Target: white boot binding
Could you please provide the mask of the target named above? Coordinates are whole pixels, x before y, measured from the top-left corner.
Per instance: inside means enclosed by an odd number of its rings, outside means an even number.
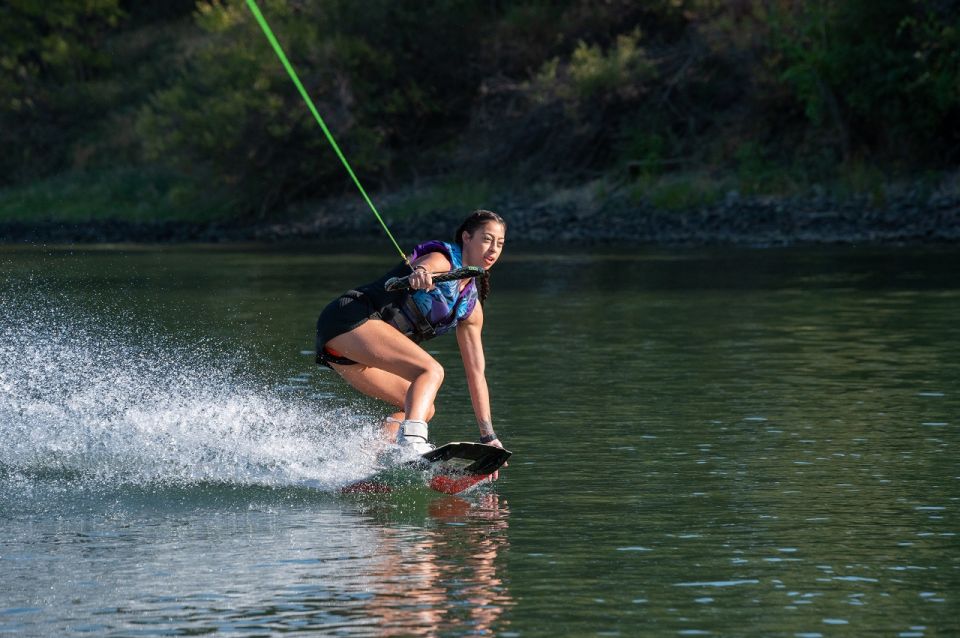
[[[433,446],[427,442],[428,434],[428,426],[426,422],[422,420],[404,420],[400,425],[400,427],[397,438],[397,443],[401,446],[406,447],[418,454],[423,454],[433,449]]]

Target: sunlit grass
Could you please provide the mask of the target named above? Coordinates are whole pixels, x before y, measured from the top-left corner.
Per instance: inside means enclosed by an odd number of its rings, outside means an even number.
[[[466,177],[455,177],[400,194],[384,206],[384,212],[389,218],[397,220],[413,219],[436,212],[453,210],[464,211],[491,207],[491,197],[496,193],[496,189],[490,182]]]
[[[702,173],[676,173],[656,176],[649,175],[641,176],[628,185],[626,192],[628,200],[635,206],[647,202],[655,208],[663,210],[678,211],[714,204],[719,201],[730,187],[729,180],[718,179]]]
[[[29,223],[60,222],[78,223],[92,221],[117,220],[144,223],[168,221],[206,222],[223,219],[231,207],[223,194],[210,190],[199,179],[148,169],[125,168],[101,171],[72,172],[23,186],[0,190],[0,221]]]

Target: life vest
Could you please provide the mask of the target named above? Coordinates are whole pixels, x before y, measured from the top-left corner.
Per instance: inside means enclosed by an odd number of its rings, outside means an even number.
[[[466,319],[473,311],[479,299],[474,279],[470,279],[464,288],[460,291],[460,281],[438,282],[432,290],[417,290],[404,293],[404,299],[398,305],[402,318],[397,316],[387,321],[416,341],[428,339],[448,332],[455,328],[459,321]],[[421,244],[416,247],[410,257],[411,262],[431,252],[441,252],[451,263],[451,267],[455,269],[463,266],[462,251],[459,245],[433,240]],[[410,326],[414,327],[413,335]]]

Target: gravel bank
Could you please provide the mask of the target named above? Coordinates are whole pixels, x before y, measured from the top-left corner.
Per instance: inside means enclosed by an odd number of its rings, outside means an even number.
[[[959,242],[960,238],[960,196],[923,197],[908,195],[890,198],[880,204],[863,199],[838,201],[828,197],[798,198],[743,198],[732,194],[722,202],[683,211],[663,211],[647,205],[634,205],[613,197],[601,202],[597,197],[571,196],[529,201],[514,197],[499,198],[488,206],[507,218],[512,240],[533,244],[548,243],[602,245],[721,245],[776,246],[820,244],[855,244],[898,245]],[[233,225],[102,221],[80,224],[48,223],[0,223],[0,241],[9,243],[204,242],[346,240],[380,236],[383,231],[368,210],[353,197],[320,204],[311,214],[295,221]],[[468,211],[464,210],[437,210],[410,220],[385,219],[397,238],[446,237]]]

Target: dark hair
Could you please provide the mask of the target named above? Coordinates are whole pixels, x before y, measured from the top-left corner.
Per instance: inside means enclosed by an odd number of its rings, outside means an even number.
[[[454,240],[456,244],[462,248],[462,237],[465,231],[471,236],[478,228],[489,222],[495,222],[501,224],[505,231],[507,225],[501,216],[492,211],[480,209],[476,210],[463,221],[455,232]],[[483,305],[490,292],[490,274],[487,272],[477,280],[479,302]]]

